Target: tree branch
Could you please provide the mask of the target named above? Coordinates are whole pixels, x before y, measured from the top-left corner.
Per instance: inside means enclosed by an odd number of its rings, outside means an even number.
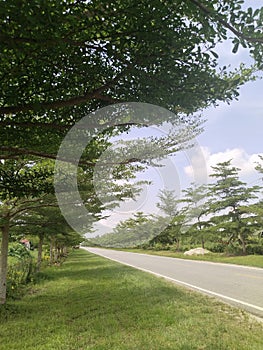
[[[17,113],[22,112],[34,111],[42,109],[56,109],[66,107],[70,107],[75,105],[79,105],[94,99],[102,100],[108,102],[112,104],[121,102],[111,96],[103,95],[102,92],[115,85],[118,81],[125,73],[124,71],[116,76],[113,80],[94,90],[81,96],[77,96],[70,98],[67,100],[59,100],[50,102],[30,103],[25,105],[15,106],[0,107],[0,114],[13,114]]]
[[[55,130],[53,129],[64,131],[62,130],[67,130],[71,128],[74,125],[67,125],[52,123],[34,122],[18,122],[11,120],[7,120],[3,121],[0,121],[0,126],[6,127],[7,126],[15,126],[25,128],[29,127],[34,128],[45,128]]]
[[[76,160],[68,158],[60,158],[56,155],[37,151],[21,148],[9,146],[0,146],[0,150],[4,151],[5,152],[14,152],[10,156],[12,159],[18,155],[29,155],[38,157],[43,158],[47,158],[49,159],[65,161],[71,163],[76,163]],[[79,164],[84,165],[95,166],[95,163],[86,161],[80,161]],[[8,155],[4,155],[4,159],[9,159]],[[0,154],[0,159],[2,159],[2,157]]]
[[[28,155],[55,160],[58,160],[70,163],[77,165],[89,166],[93,167],[97,166],[118,165],[127,165],[136,162],[140,162],[144,161],[142,159],[132,158],[126,160],[118,163],[114,162],[101,163],[92,162],[83,160],[77,161],[76,159],[72,159],[67,157],[63,158],[56,155],[46,153],[37,151],[35,151],[23,148],[4,146],[0,146],[0,150],[1,150],[5,152],[14,152],[14,154],[8,155],[3,155],[5,156],[0,155],[0,159],[15,159],[13,158],[19,155]]]
[[[229,23],[223,19],[219,17],[219,15],[212,12],[214,11],[212,11],[199,1],[197,0],[188,0],[191,2],[195,5],[204,13],[210,17],[215,17],[218,22],[228,29],[239,38],[247,41],[251,43],[263,43],[263,36],[261,37],[252,37],[244,35],[244,34],[236,29]]]
[[[78,128],[79,129],[83,129],[86,127],[82,126],[78,126],[74,124],[70,124],[68,125],[52,123],[34,122],[18,122],[11,120],[6,121],[8,120],[1,121],[0,119],[0,126],[6,127],[7,126],[12,126],[26,128],[42,128],[54,130],[65,131],[69,130],[70,128],[74,126]],[[112,125],[107,125],[107,123],[105,123],[105,128],[117,127],[134,126],[139,126],[139,123],[128,122],[126,123],[120,123]],[[97,128],[98,126],[98,122],[97,124],[89,122],[88,126],[90,127],[88,128]],[[149,125],[145,124],[141,125],[140,123],[140,126],[146,127]],[[103,127],[103,124],[99,124],[100,127]]]

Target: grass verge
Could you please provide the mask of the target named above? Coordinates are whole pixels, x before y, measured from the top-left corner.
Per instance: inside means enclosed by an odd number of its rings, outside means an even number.
[[[184,259],[197,260],[216,262],[225,263],[236,264],[240,265],[256,267],[263,268],[263,255],[257,255],[235,256],[227,256],[221,253],[213,253],[204,255],[190,256],[185,256],[183,253],[164,250],[156,251],[152,250],[140,249],[128,249],[123,248],[119,249],[114,248],[110,248],[110,249],[126,251],[144,254],[156,255],[161,256],[171,257]]]
[[[16,301],[9,301],[7,305],[0,307],[0,350],[89,350],[195,350],[262,350],[263,346],[262,332],[263,325],[248,317],[246,313],[209,298],[184,289],[164,280],[151,275],[94,255],[82,250],[75,250],[61,267],[50,267],[45,270],[45,278],[24,297]]]

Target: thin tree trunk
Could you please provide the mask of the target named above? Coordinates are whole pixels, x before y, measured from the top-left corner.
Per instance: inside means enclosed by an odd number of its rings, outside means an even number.
[[[180,251],[180,239],[178,238],[177,237],[176,246],[177,251]]]
[[[54,246],[54,261],[55,263],[58,262],[59,256],[58,252],[58,248],[56,244]]]
[[[0,304],[5,304],[6,300],[7,283],[7,279],[8,259],[8,252],[9,232],[9,218],[8,221],[1,229],[2,235],[1,243],[0,264]]]
[[[41,267],[42,260],[43,244],[44,238],[44,234],[41,233],[37,236],[39,237],[38,250],[37,267],[37,272],[39,272]]]
[[[54,239],[55,238],[51,237],[50,242],[50,263],[53,264],[54,260]]]
[[[239,238],[241,242],[242,250],[242,252],[245,256],[246,252],[246,245],[244,237],[243,237],[240,233]]]

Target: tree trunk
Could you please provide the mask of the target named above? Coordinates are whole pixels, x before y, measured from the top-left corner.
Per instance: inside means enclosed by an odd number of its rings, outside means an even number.
[[[5,304],[6,300],[7,283],[7,279],[8,259],[8,252],[9,232],[9,218],[8,221],[3,227],[1,227],[2,236],[1,243],[0,264],[0,304]]]
[[[205,249],[205,242],[203,238],[201,240],[202,248]]]
[[[240,234],[239,236],[240,242],[241,240],[242,252],[245,256],[246,254],[246,245],[244,237]]]
[[[41,267],[42,260],[43,244],[44,238],[44,234],[41,233],[37,236],[39,237],[38,250],[37,267],[37,272],[39,272]]]
[[[55,240],[54,237],[51,237],[50,240],[50,264],[53,264],[54,262],[54,244]]]
[[[177,238],[176,245],[176,249],[179,253],[180,249],[180,240],[181,239]]]

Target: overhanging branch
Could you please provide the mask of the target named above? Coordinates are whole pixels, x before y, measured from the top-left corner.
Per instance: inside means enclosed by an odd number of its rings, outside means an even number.
[[[12,154],[8,155],[1,155],[0,153],[0,159],[13,159],[20,155],[36,156],[36,157],[49,159],[54,160],[62,161],[77,165],[88,166],[94,167],[97,166],[102,166],[102,167],[110,165],[126,165],[137,162],[143,162],[143,160],[142,159],[132,158],[119,162],[106,162],[100,163],[87,161],[83,160],[77,161],[76,159],[72,159],[68,157],[63,158],[53,154],[50,154],[38,151],[31,150],[23,148],[4,146],[0,146],[0,151],[9,152]]]
[[[252,43],[263,43],[263,36],[261,37],[252,37],[245,35],[241,32],[239,31],[235,28],[229,23],[223,19],[216,13],[215,13],[199,1],[197,0],[188,0],[195,5],[204,13],[208,16],[215,19],[216,20],[226,28],[228,29],[235,35],[239,38],[249,42]]]

